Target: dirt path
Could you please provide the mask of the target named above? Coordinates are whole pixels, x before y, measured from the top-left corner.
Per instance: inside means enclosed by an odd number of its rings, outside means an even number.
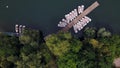
[[[120,58],[118,58],[114,60],[114,64],[116,68],[120,68]]]

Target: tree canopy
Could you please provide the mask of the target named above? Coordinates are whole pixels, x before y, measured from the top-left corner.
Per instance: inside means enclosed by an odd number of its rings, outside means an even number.
[[[120,35],[116,34],[112,34],[110,31],[105,28],[99,28],[99,29],[91,27],[86,27],[83,31],[83,39],[76,37],[75,37],[69,32],[60,32],[56,34],[53,34],[55,33],[49,35],[44,38],[41,31],[32,29],[25,29],[22,34],[18,37],[16,36],[12,36],[2,33],[0,33],[0,68],[113,68],[113,60],[120,57]]]

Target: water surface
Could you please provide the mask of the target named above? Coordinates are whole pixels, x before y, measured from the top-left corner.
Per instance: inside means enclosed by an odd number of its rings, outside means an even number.
[[[17,24],[22,24],[32,28],[39,29],[43,31],[45,35],[55,32],[57,32],[60,28],[57,27],[57,25],[62,18],[64,18],[64,15],[68,13],[75,8],[77,8],[77,6],[84,4],[86,8],[92,4],[92,3],[96,1],[96,0],[63,0],[8,0],[0,0],[0,31],[4,31],[8,32],[12,31],[13,33],[14,29],[14,25]],[[92,20],[87,26],[104,27],[104,26],[110,28],[113,32],[118,33],[120,33],[120,0],[97,0],[100,4],[101,5],[88,15]],[[6,8],[7,4],[9,7],[10,8]]]

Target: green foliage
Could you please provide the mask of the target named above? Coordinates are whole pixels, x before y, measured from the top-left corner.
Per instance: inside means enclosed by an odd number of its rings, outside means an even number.
[[[25,45],[21,48],[20,52],[26,54],[24,55],[28,55],[33,52],[33,50],[32,46],[28,45]]]
[[[43,40],[43,36],[41,31],[32,29],[25,29],[22,33],[22,34],[19,38],[20,42],[23,44],[31,44],[29,43],[34,42],[41,43]]]
[[[29,36],[25,36],[23,35],[19,37],[20,40],[22,44],[28,44],[32,42],[31,37]]]
[[[89,43],[95,48],[98,48],[96,47],[100,46],[98,41],[94,39],[90,39]]]
[[[104,28],[100,28],[97,32],[96,30],[97,33],[95,33],[96,37],[89,37],[87,36],[83,42],[84,45],[83,46],[79,53],[80,57],[79,58],[80,63],[79,61],[78,67],[85,68],[95,68],[93,67],[102,68],[112,68],[113,62],[113,61],[117,55],[117,57],[119,57],[117,53],[120,52],[119,50],[117,50],[117,48],[119,49],[120,48],[116,46],[119,46],[119,42],[117,41],[120,41],[119,38],[119,36],[111,36],[111,33]],[[89,28],[88,30],[90,30]],[[89,34],[88,32],[87,34]]]
[[[0,56],[8,57],[7,56],[18,54],[16,53],[20,52],[16,50],[19,49],[17,47],[19,43],[18,40],[18,38],[13,37],[2,34],[0,34]]]
[[[12,68],[14,65],[12,62],[8,61],[5,59],[3,60],[1,60],[0,65],[1,68]]]
[[[108,31],[104,28],[100,28],[97,33],[97,36],[100,37],[110,37],[111,36],[111,32]]]
[[[12,55],[6,58],[6,59],[11,62],[14,63],[18,60],[19,57],[18,56],[14,56]]]
[[[90,27],[86,27],[84,31],[84,37],[89,38],[94,38],[95,37],[96,29],[91,27],[90,29]]]
[[[85,40],[84,41],[83,46],[81,50],[80,49],[78,56],[79,54],[78,62],[79,60],[78,64],[78,68],[92,68],[96,67],[95,59],[96,57],[95,50],[93,46],[91,45],[89,45],[89,41]]]
[[[73,38],[70,40],[70,52],[77,53],[78,53],[81,48],[83,44],[82,43],[79,39]]]
[[[47,37],[46,39],[46,43],[51,52],[55,55],[57,59],[56,58],[57,62],[58,68],[77,68],[77,63],[78,65],[77,61],[78,57],[77,53],[78,53],[82,46],[82,42],[79,41],[81,40],[74,38],[73,39],[70,33],[59,33],[57,34],[53,34]]]
[[[36,52],[38,53],[32,53],[26,56],[24,53],[21,53],[20,57],[21,55],[21,59],[16,62],[17,68],[21,68],[19,67],[23,68],[27,68],[25,67],[30,68],[41,68],[42,66],[41,61],[42,57],[41,52]]]
[[[0,68],[112,68],[113,62],[114,59],[120,57],[120,35],[112,35],[111,32],[108,31],[104,28],[100,28],[99,30],[95,30],[97,29],[90,27],[92,28],[87,27],[84,31],[84,37],[81,41],[78,39],[74,37],[72,37],[71,33],[68,32],[64,33],[61,32],[56,34],[52,34],[46,37],[45,40],[45,44],[43,41],[43,37],[41,32],[37,30],[27,29],[26,28],[20,36],[20,37],[6,35],[2,33],[0,33]]]
[[[43,35],[41,35],[39,30],[27,29],[25,29],[22,34],[22,35],[19,36],[19,38],[20,42],[24,45],[23,46],[20,50],[22,54],[23,52],[25,55],[29,55],[29,54],[38,50],[39,48],[40,43],[42,36]]]
[[[43,46],[39,46],[41,45],[43,40],[42,35],[38,30],[25,30],[25,32],[23,32],[23,33],[19,38],[15,36],[11,36],[1,33],[0,34],[0,68],[43,68],[43,65],[45,68],[45,64],[42,64],[46,62],[47,61],[42,61],[42,59],[44,56],[41,49],[41,52],[39,49]],[[48,61],[51,58],[47,58]],[[48,56],[47,54],[46,56]]]
[[[71,39],[71,35],[68,33],[62,33],[64,34],[60,33],[58,34],[54,34],[50,35],[47,37],[46,38],[46,43],[51,52],[56,56],[61,56],[69,50],[70,42],[69,44],[69,39]]]
[[[91,27],[86,27],[84,30],[84,37],[89,38],[97,38],[106,37],[110,37],[111,36],[111,32],[107,30],[105,29],[107,28],[101,28],[97,30],[95,29],[97,28]]]
[[[64,54],[66,55],[59,57],[57,61],[58,67],[59,68],[77,68],[77,61],[78,57],[77,54],[71,53],[67,54]]]
[[[116,59],[118,57],[120,57],[120,35],[114,35],[110,38],[110,42],[109,40],[111,47],[111,49],[115,51],[115,55]]]

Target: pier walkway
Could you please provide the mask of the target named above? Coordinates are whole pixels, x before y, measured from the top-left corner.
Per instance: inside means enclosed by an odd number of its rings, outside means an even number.
[[[60,30],[60,31],[65,32],[67,31],[74,25],[81,19],[92,11],[97,7],[99,6],[99,3],[97,1],[95,2],[90,6],[82,13],[75,19],[68,24],[67,26]]]

